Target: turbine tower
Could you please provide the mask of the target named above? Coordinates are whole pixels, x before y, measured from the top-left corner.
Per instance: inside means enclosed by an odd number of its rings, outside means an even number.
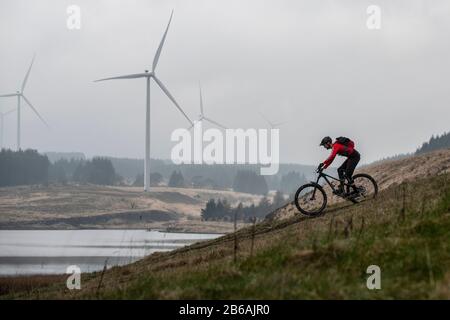
[[[219,123],[209,118],[204,115],[204,111],[203,102],[201,85],[199,84],[200,103],[200,112],[199,119],[198,121],[200,122],[204,120],[213,124],[223,129],[226,129],[226,127]],[[188,128],[190,129],[195,125],[191,125],[192,126]]]
[[[127,79],[146,78],[146,116],[145,149],[144,172],[144,191],[149,191],[150,185],[150,79],[153,79],[156,83],[188,121],[191,125],[192,122],[162,82],[157,77],[155,72],[159,59],[172,18],[173,14],[173,9],[169,21],[160,43],[154,57],[151,72],[147,70],[143,73],[133,74],[102,79],[94,81],[96,82],[101,81],[123,79]]]
[[[32,61],[23,81],[20,91],[16,91],[15,93],[0,95],[0,97],[17,97],[17,150],[20,150],[21,146],[21,99],[23,99],[26,103],[34,112],[43,123],[48,127],[49,127],[47,123],[39,113],[36,109],[26,97],[24,94],[24,90],[32,67],[34,62],[34,55]]]
[[[267,122],[271,129],[274,129],[282,125],[287,123],[289,121],[285,121],[276,123],[272,122],[269,120],[260,112],[261,117]]]
[[[9,111],[2,113],[4,112],[0,112],[0,152],[3,148],[4,136],[4,119],[6,115],[10,114],[15,111],[14,109]]]

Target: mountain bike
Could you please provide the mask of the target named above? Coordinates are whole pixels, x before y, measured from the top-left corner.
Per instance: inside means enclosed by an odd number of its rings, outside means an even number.
[[[350,183],[344,179],[343,181],[327,174],[323,173],[323,169],[317,169],[318,176],[316,182],[312,181],[300,187],[296,192],[294,201],[297,208],[303,214],[310,216],[316,216],[321,214],[327,205],[327,194],[323,187],[319,182],[322,178],[329,185],[334,195],[345,199],[354,203],[358,203],[367,199],[375,198],[378,192],[378,185],[374,178],[367,174],[362,173],[353,175],[352,179],[352,183]],[[342,181],[344,185],[344,193],[339,193],[339,189],[329,180],[331,179],[336,181],[340,184]]]

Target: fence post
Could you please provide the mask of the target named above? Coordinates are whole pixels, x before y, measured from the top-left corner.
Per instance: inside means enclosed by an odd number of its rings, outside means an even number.
[[[434,286],[435,285],[434,276],[431,263],[431,259],[429,249],[428,244],[425,245],[426,255],[427,265],[429,273],[429,277],[430,285]]]
[[[250,255],[251,257],[253,256],[254,244],[255,235],[256,229],[256,217],[253,217],[252,220],[253,225],[252,226],[251,243]]]
[[[332,237],[333,226],[335,215],[334,217],[334,213],[331,219],[329,224],[328,237],[327,236],[328,240],[329,241],[330,241]]]
[[[96,295],[98,298],[100,290],[104,276],[105,273],[107,269],[107,263],[108,259],[106,259],[105,262],[104,267],[102,271],[100,279],[96,292]]]
[[[406,213],[406,183],[403,183],[402,188],[402,201],[401,216],[400,216],[402,221],[406,220],[405,219]]]
[[[344,234],[347,239],[350,235],[350,234],[353,230],[353,216],[352,216],[346,221],[346,225],[344,229]]]
[[[359,237],[363,234],[365,226],[365,219],[363,215],[362,218],[361,225],[358,236]]]
[[[238,262],[237,261],[237,252],[238,248],[237,237],[236,231],[237,233],[237,212],[235,209],[234,216],[234,263]]]
[[[422,198],[421,209],[421,216],[423,216],[425,212],[426,202],[426,194],[424,194]]]

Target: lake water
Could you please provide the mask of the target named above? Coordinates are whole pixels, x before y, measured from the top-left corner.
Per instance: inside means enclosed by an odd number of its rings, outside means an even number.
[[[128,264],[138,260],[154,252],[163,251],[168,251],[201,241],[217,238],[221,234],[179,233],[172,233],[142,230],[22,230],[5,230],[0,232],[0,276],[42,274],[59,274],[66,273],[67,266],[76,265],[81,268],[82,272],[89,272],[102,270],[106,262],[108,267]]]

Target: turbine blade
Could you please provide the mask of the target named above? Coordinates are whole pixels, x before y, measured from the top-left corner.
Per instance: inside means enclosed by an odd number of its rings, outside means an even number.
[[[16,93],[12,94],[8,94],[0,95],[0,97],[11,97],[18,96],[18,94]]]
[[[173,15],[173,10],[172,10],[168,24],[162,38],[158,48],[156,52],[153,60],[152,71],[153,72],[154,72],[157,66],[162,49],[166,38]]]
[[[29,106],[39,118],[49,129],[51,127],[48,124],[38,112],[36,109],[27,98],[23,95],[22,96],[23,98]]]
[[[29,68],[25,76],[24,80],[22,84],[21,90],[22,94],[24,90],[30,73],[35,59],[35,55],[34,54]]]
[[[260,111],[259,113],[264,120],[271,126],[273,126],[273,125]]]
[[[163,84],[157,77],[153,75],[153,78],[158,85],[164,92],[173,103],[189,122],[192,126],[194,124],[182,109],[168,90]]]
[[[223,129],[227,129],[226,127],[213,120],[206,117],[204,117],[205,120],[222,128]]]
[[[203,104],[202,91],[200,83],[199,84],[200,100],[200,108],[201,114],[203,117],[204,113]]]
[[[142,78],[148,77],[151,75],[148,73],[140,73],[138,74],[133,74],[121,76],[107,78],[96,80],[93,81],[96,82],[111,80],[125,79],[129,79]]]
[[[272,127],[273,125],[273,127],[277,127],[285,124],[289,122],[288,121],[285,121],[277,123],[273,123]]]

